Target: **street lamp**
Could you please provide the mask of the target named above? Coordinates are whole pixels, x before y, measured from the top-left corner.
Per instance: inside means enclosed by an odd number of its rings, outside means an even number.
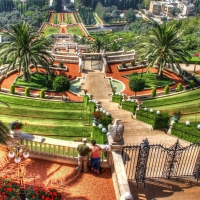
[[[15,163],[19,164],[18,165],[18,172],[20,187],[20,196],[21,200],[26,200],[26,197],[24,187],[23,176],[23,172],[21,164],[21,160],[24,156],[24,158],[28,158],[29,156],[29,147],[21,144],[22,143],[18,140],[16,140],[16,143],[8,145],[7,148],[9,152],[8,153],[8,157],[10,158],[14,158]]]

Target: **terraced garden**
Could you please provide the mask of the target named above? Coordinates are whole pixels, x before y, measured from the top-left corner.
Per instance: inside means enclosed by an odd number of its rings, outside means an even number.
[[[144,100],[142,106],[144,108],[146,107],[150,109],[151,108],[155,110],[161,110],[161,112],[167,112],[172,116],[173,112],[176,111],[180,111],[182,114],[178,124],[181,124],[179,125],[173,126],[172,133],[181,138],[187,140],[191,142],[200,141],[200,130],[197,129],[197,125],[200,124],[200,89],[195,89],[197,90],[193,90],[179,94],[171,96],[149,100]],[[187,127],[185,123],[187,121],[191,122],[189,127]],[[181,129],[177,131],[177,127],[179,129],[179,126]],[[194,129],[195,131],[197,133],[194,133]]]
[[[9,123],[16,120],[21,121],[26,124],[23,129],[24,132],[32,134],[46,136],[66,140],[79,140],[83,137],[90,137],[92,128],[91,123],[91,114],[87,107],[84,103],[74,103],[56,102],[41,100],[37,100],[25,98],[22,98],[0,94],[0,99],[9,104],[10,108],[0,105],[1,112],[0,119],[2,121],[9,126]]]

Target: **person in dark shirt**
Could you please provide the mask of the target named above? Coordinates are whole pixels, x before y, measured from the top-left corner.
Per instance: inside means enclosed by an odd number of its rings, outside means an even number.
[[[81,171],[83,169],[84,172],[87,172],[88,156],[88,152],[89,154],[90,148],[85,144],[87,143],[87,139],[85,138],[84,137],[82,141],[83,143],[78,145],[77,149],[78,153],[78,170]]]

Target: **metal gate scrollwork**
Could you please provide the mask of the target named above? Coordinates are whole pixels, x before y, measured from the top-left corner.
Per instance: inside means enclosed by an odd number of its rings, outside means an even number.
[[[194,178],[197,179],[197,183],[198,185],[198,180],[200,177],[200,151],[196,162],[196,163],[193,174]]]
[[[145,186],[145,180],[146,168],[149,152],[150,148],[149,143],[147,137],[145,140],[144,139],[140,145],[140,149],[138,157],[138,160],[136,168],[135,178],[137,185],[137,189],[138,187],[138,183],[144,183],[144,188]]]
[[[172,176],[176,176],[177,172],[177,170],[181,156],[182,152],[188,148],[183,148],[180,144],[178,139],[177,142],[169,148],[165,149],[167,150],[167,155],[162,176],[168,178],[168,179]]]

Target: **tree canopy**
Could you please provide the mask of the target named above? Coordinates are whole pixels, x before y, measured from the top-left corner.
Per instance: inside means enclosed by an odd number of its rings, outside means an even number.
[[[141,78],[135,77],[131,77],[130,81],[129,82],[129,87],[134,93],[135,91],[135,95],[136,97],[136,92],[142,91],[144,89],[145,85],[145,80]]]
[[[30,79],[30,66],[32,65],[37,68],[39,63],[42,67],[43,67],[48,70],[48,67],[49,63],[53,61],[53,57],[52,56],[47,50],[49,50],[51,44],[50,40],[47,39],[43,37],[40,37],[38,33],[34,31],[32,27],[28,24],[25,22],[16,25],[12,25],[11,27],[11,31],[9,32],[2,32],[1,35],[2,35],[8,39],[7,41],[0,43],[0,60],[1,58],[3,64],[8,64],[8,67],[6,73],[11,70],[17,68],[19,72],[23,71],[23,80],[25,81],[29,81]]]
[[[157,72],[157,76],[160,77],[162,76],[162,72],[166,67],[170,68],[175,71],[181,73],[181,68],[179,64],[179,62],[187,64],[187,58],[191,58],[190,54],[186,51],[185,46],[185,40],[182,39],[176,25],[172,25],[168,23],[165,23],[161,25],[157,24],[149,33],[148,36],[144,36],[140,38],[139,38],[137,46],[136,44],[136,48],[138,51],[138,60],[142,61],[147,60],[148,64],[148,67],[156,67],[158,68]]]
[[[57,92],[61,92],[62,94],[62,96],[64,92],[69,90],[70,88],[70,82],[68,78],[64,76],[58,76],[54,79],[53,84],[53,89]],[[63,96],[61,97],[63,98]]]

